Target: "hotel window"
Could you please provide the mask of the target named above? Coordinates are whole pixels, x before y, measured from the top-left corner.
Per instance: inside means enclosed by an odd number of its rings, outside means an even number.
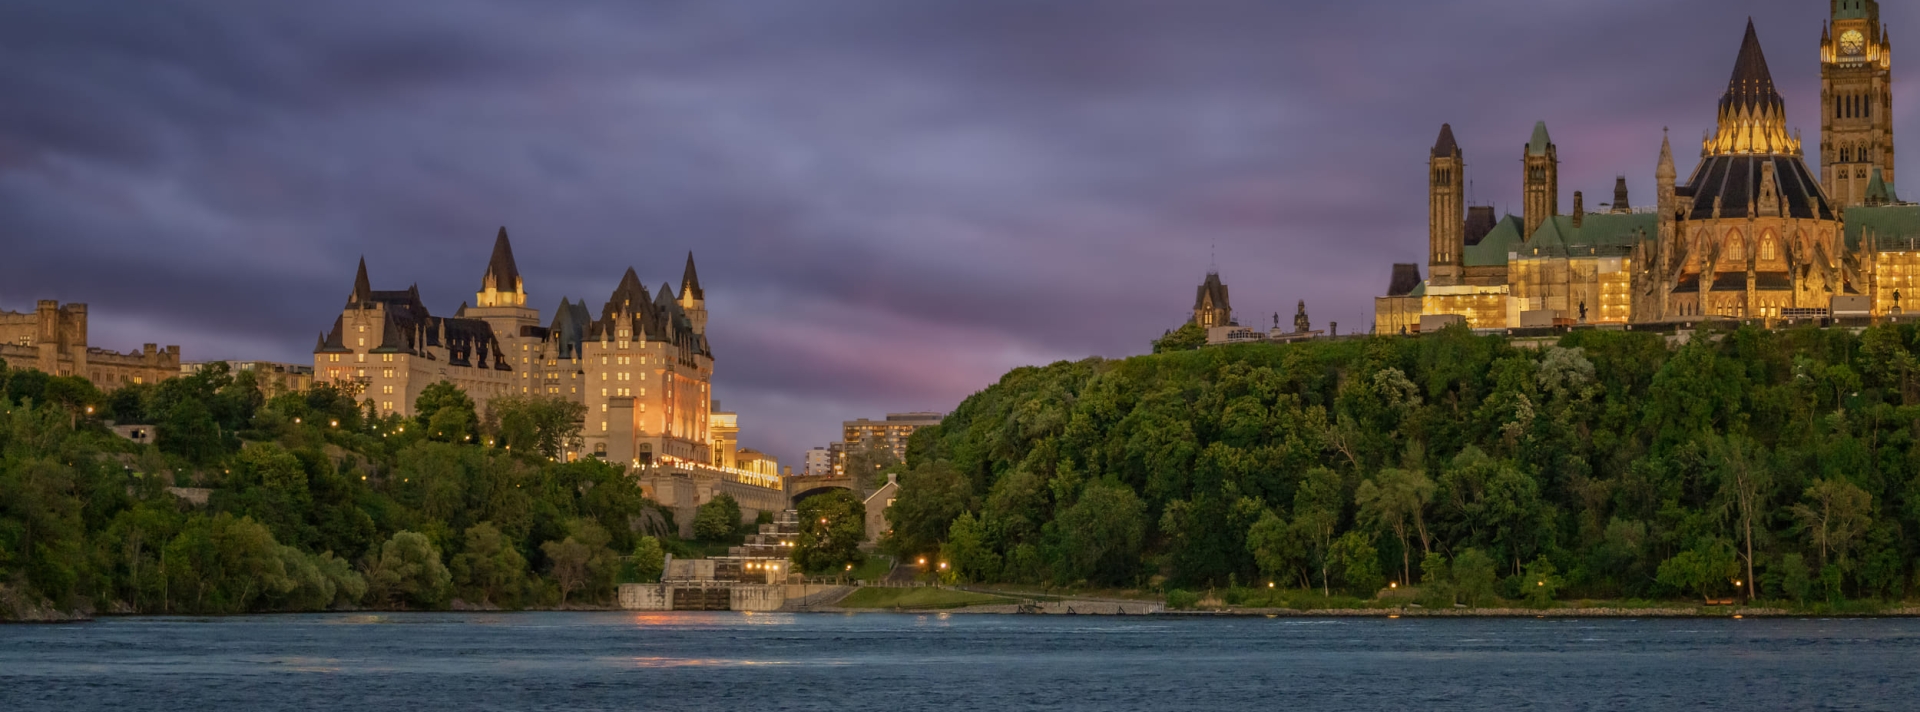
[[[605,372],[601,372],[601,379],[603,382],[609,380],[609,374]]]
[[[600,422],[602,432],[608,432],[608,422],[604,420]]]
[[[356,362],[364,363],[366,360],[366,354],[362,353],[360,354],[356,354]]]
[[[366,325],[361,325],[357,327],[358,333],[366,333]]]
[[[360,347],[365,347],[366,341],[364,337],[362,337],[357,339],[357,345]]]
[[[357,377],[362,378],[366,378],[366,372],[363,368],[357,371]]]
[[[395,373],[393,369],[389,368],[383,370],[383,378],[393,378]]]
[[[608,389],[604,388],[601,391],[601,396],[606,398],[609,394]]]
[[[608,404],[603,403],[601,406],[601,412],[608,412]]]

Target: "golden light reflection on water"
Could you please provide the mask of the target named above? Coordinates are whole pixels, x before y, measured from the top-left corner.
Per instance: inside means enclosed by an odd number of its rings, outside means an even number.
[[[729,626],[788,626],[796,623],[795,615],[791,614],[743,612],[738,613],[720,612],[641,612],[628,614],[627,621],[635,627],[706,627]]]

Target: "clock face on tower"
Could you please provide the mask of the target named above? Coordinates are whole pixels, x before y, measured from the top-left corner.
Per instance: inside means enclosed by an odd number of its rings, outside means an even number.
[[[1848,30],[1840,36],[1839,46],[1841,54],[1851,56],[1857,56],[1864,53],[1865,45],[1865,39],[1861,32],[1854,30]]]

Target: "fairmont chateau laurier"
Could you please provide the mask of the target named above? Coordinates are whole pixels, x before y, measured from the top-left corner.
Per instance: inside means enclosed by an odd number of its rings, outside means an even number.
[[[1717,130],[1703,139],[1698,164],[1681,182],[1670,142],[1662,137],[1655,172],[1657,194],[1647,207],[1635,207],[1621,178],[1606,209],[1588,212],[1581,192],[1574,192],[1571,215],[1561,215],[1557,149],[1544,123],[1537,124],[1522,150],[1523,214],[1496,217],[1492,208],[1466,205],[1464,159],[1451,127],[1443,125],[1429,159],[1429,250],[1424,280],[1415,265],[1396,265],[1389,295],[1376,299],[1376,334],[1418,332],[1424,315],[1429,325],[1462,319],[1474,328],[1682,321],[1710,317],[1757,319],[1864,313],[1879,317],[1920,308],[1920,206],[1900,202],[1895,191],[1890,42],[1876,0],[1832,0],[1832,15],[1820,41],[1822,126],[1819,144],[1807,148],[1785,122],[1785,102],[1773,83],[1758,36],[1750,22],[1717,110]],[[1817,170],[1805,162],[1810,148]]]
[[[618,462],[683,461],[731,465],[711,452],[710,413],[713,360],[705,334],[707,318],[704,295],[689,254],[678,292],[664,284],[651,296],[630,267],[596,317],[585,302],[561,301],[550,322],[543,325],[540,312],[531,306],[504,227],[499,233],[472,305],[465,304],[451,317],[434,317],[423,304],[418,286],[398,291],[373,291],[363,259],[341,315],[315,347],[315,381],[343,385],[384,414],[412,415],[415,402],[425,387],[444,380],[463,389],[483,412],[490,399],[509,396],[565,398],[585,405],[587,412],[582,434],[586,453]]]

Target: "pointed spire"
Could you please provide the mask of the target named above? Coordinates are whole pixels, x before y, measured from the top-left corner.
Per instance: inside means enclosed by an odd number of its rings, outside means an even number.
[[[1439,136],[1432,150],[1432,157],[1441,158],[1451,157],[1459,151],[1459,147],[1449,124],[1443,123]]]
[[[1622,175],[1617,177],[1615,186],[1613,203],[1611,207],[1614,213],[1632,213],[1626,177]]]
[[[1669,137],[1663,128],[1663,137],[1659,161],[1656,174],[1659,179],[1670,182],[1677,176]]]
[[[693,254],[689,251],[683,276],[683,281],[681,287],[681,294],[683,299],[689,296],[695,300],[704,301],[704,293],[698,281]]]
[[[1758,109],[1783,106],[1783,102],[1774,85],[1754,24],[1750,18],[1727,92],[1721,103],[1722,111],[1742,107]]]
[[[349,303],[357,304],[369,300],[371,295],[370,282],[364,256],[360,258],[352,294],[351,292]]]
[[[502,225],[497,234],[496,241],[483,281],[482,289],[492,288],[499,292],[515,292],[519,290],[520,275],[514,258],[506,229]]]
[[[1545,156],[1553,144],[1544,121],[1537,121],[1530,140],[1527,146],[1528,155],[1537,156]]]

